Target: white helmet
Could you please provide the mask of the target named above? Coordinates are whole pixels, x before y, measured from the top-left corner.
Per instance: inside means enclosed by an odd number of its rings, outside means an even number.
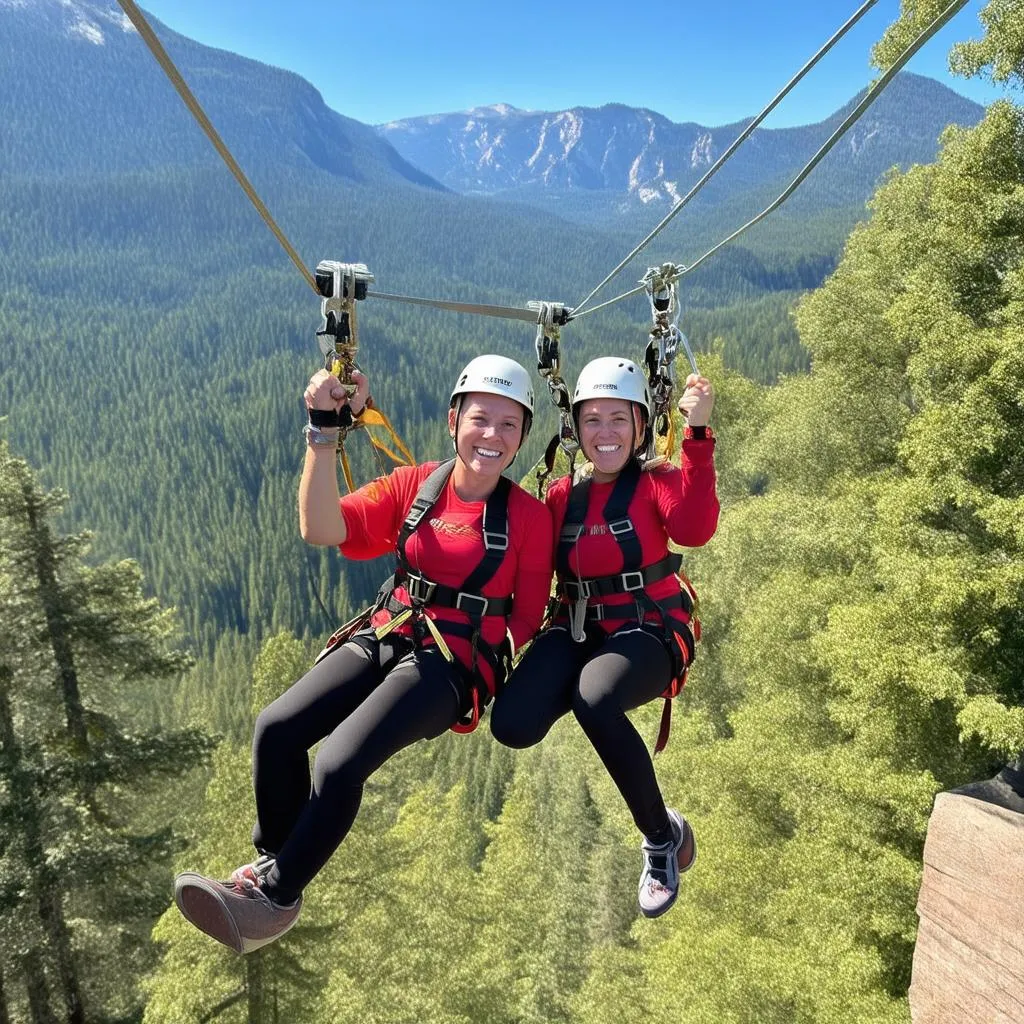
[[[630,360],[617,357],[602,357],[593,360],[585,366],[578,377],[572,401],[574,412],[578,404],[589,399],[604,398],[618,398],[639,404],[648,418],[650,414],[650,394],[646,378],[638,366]]]
[[[461,371],[451,395],[450,406],[454,406],[458,396],[473,392],[479,392],[507,397],[524,406],[531,420],[534,412],[534,395],[530,375],[518,362],[500,355],[484,355],[475,358]]]

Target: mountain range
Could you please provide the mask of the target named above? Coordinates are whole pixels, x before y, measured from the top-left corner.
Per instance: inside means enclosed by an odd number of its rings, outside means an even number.
[[[320,305],[260,221],[113,0],[0,0],[0,417],[13,447],[74,496],[77,520],[99,530],[98,553],[138,556],[161,598],[184,609],[189,634],[213,639],[223,628],[306,628],[313,599],[293,521],[302,387],[322,358],[314,340]],[[316,89],[297,75],[193,42],[154,22],[165,47],[308,268],[324,257],[368,263],[382,292],[521,306],[531,298],[575,302],[610,269],[741,128],[673,125],[657,114],[620,107],[535,114],[499,107],[376,129],[328,109]],[[982,111],[935,82],[904,75],[783,209],[686,280],[683,326],[699,353],[720,338],[726,364],[765,382],[805,366],[789,313],[796,295],[821,283],[881,173],[893,164],[932,159],[943,124],[976,120]],[[421,458],[446,451],[446,384],[473,353],[499,351],[532,361],[533,326],[368,300],[360,317],[363,365],[374,378],[374,394]],[[833,119],[818,126],[756,133],[710,186],[642,255],[650,264],[677,259],[761,209],[818,145]],[[645,299],[638,297],[572,323],[563,334],[563,367],[568,378],[590,357],[612,351],[641,355],[650,324]],[[346,566],[344,579],[353,600],[372,596],[379,574],[373,566]],[[545,401],[522,463],[539,457],[553,414]],[[326,554],[312,569],[337,591],[341,570]],[[630,287],[644,268],[635,262],[623,276]],[[372,469],[355,444],[359,478]]]
[[[166,48],[245,169],[322,170],[341,179],[366,184],[405,184],[527,201],[551,207],[551,201],[583,196],[607,209],[670,205],[706,171],[746,123],[719,126],[676,124],[654,111],[617,105],[544,112],[520,110],[505,104],[397,121],[371,128],[328,108],[317,90],[298,75],[196,43],[155,22]],[[159,167],[213,165],[219,158],[189,118],[121,10],[110,0],[1,0],[0,5],[0,174],[22,176],[114,173]],[[850,131],[808,183],[828,180],[828,189],[816,189],[816,207],[863,203],[888,167],[932,160],[944,125],[977,123],[984,109],[933,80],[903,72]],[[704,192],[703,202],[712,204],[788,181],[841,121],[858,97],[818,125],[756,130]]]
[[[161,168],[219,166],[220,159],[158,67],[133,26],[113,0],[0,0],[0,175],[39,176],[99,175]],[[294,73],[196,43],[151,19],[165,48],[240,163],[247,170],[319,170],[354,183],[396,182],[438,189],[438,184],[409,164],[371,128],[328,108],[316,88]]]
[[[398,120],[377,127],[405,159],[455,191],[530,200],[542,195],[603,194],[643,205],[668,206],[675,203],[710,167],[746,126],[746,121],[718,127],[675,123],[654,111],[617,105],[548,112],[525,111],[502,103],[468,111]],[[938,136],[947,124],[973,125],[982,117],[983,108],[933,80],[904,72],[887,88],[843,138],[815,174],[830,180],[832,206],[867,197],[880,176],[891,167],[932,160]],[[759,128],[736,152],[706,192],[720,200],[729,194],[791,179],[861,100],[860,94],[820,124],[781,129]]]

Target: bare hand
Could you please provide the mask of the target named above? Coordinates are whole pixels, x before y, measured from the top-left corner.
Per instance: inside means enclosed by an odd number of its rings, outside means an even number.
[[[340,412],[346,405],[350,406],[353,414],[358,415],[363,411],[369,396],[369,383],[367,377],[359,371],[353,371],[352,380],[356,387],[354,394],[349,399],[347,389],[338,378],[325,369],[321,369],[312,376],[303,395],[306,407],[310,410],[335,411]]]
[[[708,424],[714,404],[714,392],[711,384],[705,377],[690,373],[685,382],[685,391],[678,404],[678,410],[687,420],[688,425],[692,427],[704,426]]]

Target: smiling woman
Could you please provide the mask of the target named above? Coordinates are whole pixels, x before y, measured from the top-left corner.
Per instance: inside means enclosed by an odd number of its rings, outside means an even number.
[[[299,493],[300,531],[307,542],[338,546],[346,558],[371,558],[392,550],[397,555],[398,571],[382,588],[374,606],[335,633],[311,670],[258,716],[253,745],[253,778],[258,812],[252,838],[259,857],[222,882],[188,871],[176,879],[176,902],[187,920],[238,953],[247,953],[277,939],[297,922],[304,890],[340,845],[355,821],[366,779],[394,754],[418,740],[474,729],[483,708],[506,679],[514,648],[531,639],[540,624],[549,593],[552,547],[548,508],[503,476],[530,430],[534,395],[527,371],[513,360],[494,355],[475,358],[461,373],[451,394],[448,423],[457,456],[448,463],[401,467],[342,499],[337,478],[338,429],[314,425],[348,406],[357,419],[366,405],[370,382],[359,373],[351,400],[337,376],[318,370],[305,390],[307,451]],[[311,774],[308,751],[320,742]]]
[[[550,487],[546,498],[553,520],[559,600],[551,624],[529,649],[494,707],[491,732],[507,746],[527,747],[540,741],[558,718],[572,710],[622,795],[642,835],[643,869],[637,896],[642,914],[655,918],[669,909],[677,897],[680,875],[694,864],[697,850],[693,830],[681,814],[665,806],[646,747],[625,713],[661,696],[674,697],[681,688],[694,653],[693,601],[678,574],[681,559],[668,551],[668,540],[693,547],[706,543],[716,530],[719,509],[713,460],[714,440],[707,425],[715,398],[709,381],[691,373],[678,409],[688,418],[680,469],[658,460],[639,461],[649,442],[651,400],[647,382],[636,363],[615,356],[594,360],[582,370],[574,393],[572,410],[581,447],[594,469],[577,483],[566,476]]]

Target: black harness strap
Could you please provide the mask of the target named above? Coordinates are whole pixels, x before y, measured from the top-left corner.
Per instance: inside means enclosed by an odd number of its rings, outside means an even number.
[[[675,574],[682,568],[682,555],[670,552],[661,560],[639,569],[601,577],[593,577],[575,580],[565,579],[560,582],[565,596],[574,601],[581,598],[604,597],[622,593],[635,593],[643,590],[649,585]],[[690,595],[684,591],[686,604],[692,606]],[[688,613],[692,607],[686,607]]]
[[[673,652],[679,651],[678,665],[681,673],[693,659],[692,631],[677,618],[671,622],[669,612],[679,610],[692,617],[693,601],[688,589],[681,587],[679,593],[657,602],[647,594],[646,587],[678,572],[682,563],[681,555],[671,552],[657,562],[642,567],[642,547],[629,513],[642,470],[637,459],[631,459],[619,474],[601,515],[622,551],[622,569],[621,573],[600,577],[581,577],[570,568],[569,556],[583,532],[589,501],[591,478],[584,480],[572,487],[560,534],[557,554],[558,588],[561,601],[558,611],[568,612],[567,603],[627,593],[635,599],[635,620],[642,623],[647,611],[660,615],[665,641]],[[583,621],[598,622],[607,619],[630,618],[621,604],[608,605],[599,603],[588,605]],[[679,636],[684,638],[673,643],[673,638]]]
[[[376,607],[386,609],[393,617],[408,612],[409,607],[394,597],[397,586],[405,585],[411,601],[413,636],[417,646],[425,640],[427,625],[423,618],[425,607],[447,607],[462,611],[469,619],[469,624],[437,619],[431,623],[443,635],[469,640],[472,650],[470,693],[472,706],[466,719],[453,726],[454,731],[471,731],[477,724],[481,710],[489,697],[477,667],[477,658],[480,654],[493,670],[496,690],[502,685],[510,667],[509,660],[481,637],[483,618],[490,615],[506,618],[512,613],[513,596],[485,597],[480,592],[500,569],[510,545],[508,508],[511,482],[502,476],[485,504],[482,525],[484,556],[458,589],[438,583],[413,570],[406,553],[407,542],[440,498],[455,466],[454,458],[438,466],[422,483],[400,529],[396,544],[397,566],[395,573],[380,590]]]

